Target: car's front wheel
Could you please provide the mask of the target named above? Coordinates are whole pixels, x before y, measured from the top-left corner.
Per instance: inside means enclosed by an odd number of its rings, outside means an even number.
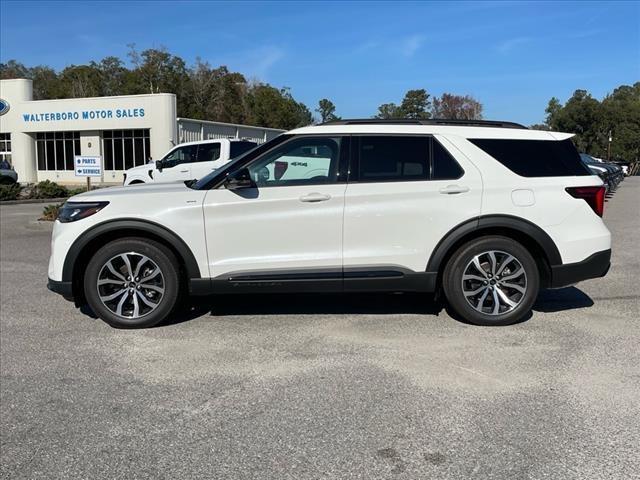
[[[99,317],[112,326],[120,328],[141,328],[154,326],[163,320],[173,311],[180,293],[179,267],[175,257],[170,250],[160,243],[148,239],[138,238],[125,238],[110,242],[98,250],[88,263],[84,278],[84,291],[88,304]]]
[[[540,275],[535,261],[527,249],[513,239],[499,236],[489,236],[474,240],[464,245],[452,256],[445,269],[443,277],[443,288],[448,301],[453,310],[469,322],[479,325],[509,325],[522,320],[530,311],[539,293]]]

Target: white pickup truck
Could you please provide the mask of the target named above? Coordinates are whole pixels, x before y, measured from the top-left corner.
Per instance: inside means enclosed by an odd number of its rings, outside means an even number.
[[[160,160],[126,170],[123,185],[128,185],[157,182],[172,182],[199,179],[227,163],[232,159],[257,146],[257,142],[239,139],[227,139],[223,138],[179,144],[172,149]]]

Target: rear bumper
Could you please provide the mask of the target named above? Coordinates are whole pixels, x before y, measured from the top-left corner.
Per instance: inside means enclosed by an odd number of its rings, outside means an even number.
[[[67,300],[72,301],[73,299],[73,289],[72,282],[58,281],[53,280],[49,278],[48,280],[47,287],[49,290],[62,296]]]
[[[574,284],[584,280],[601,277],[605,276],[610,267],[611,249],[597,252],[580,262],[554,266],[551,267],[551,277],[550,288],[558,288]]]

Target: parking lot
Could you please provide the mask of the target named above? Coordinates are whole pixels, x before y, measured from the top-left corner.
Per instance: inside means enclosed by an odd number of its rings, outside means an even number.
[[[115,330],[46,289],[51,224],[37,222],[42,204],[1,206],[0,323],[1,478],[228,478],[232,479],[381,478],[510,478],[614,479],[640,478],[640,216],[640,176],[627,179],[605,206],[605,221],[613,233],[613,265],[607,277],[541,294],[530,319],[513,327],[479,328],[452,319],[440,305],[414,295],[248,296],[222,298],[199,303],[167,325],[147,330],[129,331]]]

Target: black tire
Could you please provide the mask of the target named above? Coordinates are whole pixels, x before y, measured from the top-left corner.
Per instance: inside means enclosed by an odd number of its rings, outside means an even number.
[[[0,175],[0,185],[12,185],[16,183],[16,181],[11,177],[3,175]]]
[[[540,275],[535,260],[527,249],[511,238],[499,236],[488,236],[472,240],[459,248],[451,257],[446,266],[443,275],[443,288],[450,307],[465,320],[476,325],[491,326],[509,325],[521,321],[530,311],[538,295],[540,286]],[[506,265],[501,275],[502,279],[485,270],[487,284],[474,280],[465,280],[463,288],[463,274],[476,274],[477,268],[468,266],[478,254],[480,259],[489,259],[487,252],[493,251],[498,261],[509,259],[505,254],[515,257],[515,262]],[[514,274],[519,271],[518,262],[525,273],[514,280],[504,280],[512,274],[510,268],[514,268]],[[524,290],[524,294],[506,285],[515,285],[511,282],[521,282],[517,286]],[[472,295],[468,301],[464,293],[464,287],[467,293],[481,289],[477,295]],[[510,300],[515,306],[507,305],[499,294],[498,290]],[[498,313],[494,313],[495,309],[494,292],[498,302]],[[486,264],[481,263],[483,269],[490,266],[491,262],[487,260]],[[470,302],[475,303],[475,308]]]
[[[152,240],[135,237],[114,240],[100,248],[90,260],[84,275],[84,292],[88,303],[97,316],[113,327],[120,328],[145,328],[154,326],[166,319],[173,311],[180,296],[180,285],[179,266],[175,256],[166,246]],[[146,265],[142,263],[140,276],[146,271],[155,272],[155,267],[159,268],[161,275],[156,274],[153,280],[147,282],[156,282],[155,290],[143,289],[136,294],[137,283],[133,281],[120,284],[117,275],[126,275],[127,268],[123,261],[120,269],[118,266],[122,259],[121,254],[126,254],[133,270],[145,255],[150,260]],[[104,288],[111,288],[117,293],[118,289],[127,290],[127,297],[120,309],[123,315],[116,314],[113,303],[101,301],[101,289],[105,299],[111,293]],[[104,279],[105,275],[111,277],[113,285],[98,286],[98,281],[101,271]],[[135,310],[131,311],[130,318],[126,315],[128,307],[133,309],[134,297],[139,316],[134,318]],[[106,264],[111,260],[116,273],[108,272]],[[123,296],[118,296],[113,302],[121,300]],[[162,288],[163,293],[153,293]],[[144,300],[157,306],[151,307]],[[143,310],[153,308],[145,314]],[[156,300],[156,304],[150,300]],[[142,281],[138,283],[145,285]],[[130,284],[134,284],[132,289]]]

